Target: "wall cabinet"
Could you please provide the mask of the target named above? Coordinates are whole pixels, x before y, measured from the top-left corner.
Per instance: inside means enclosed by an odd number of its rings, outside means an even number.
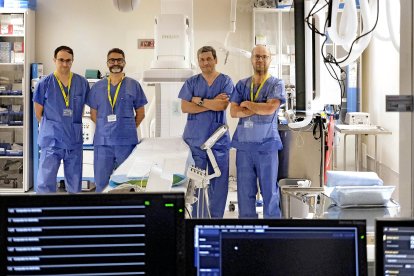
[[[21,9],[9,9],[1,8],[0,11],[0,192],[24,192],[29,190],[33,185],[32,151],[31,128],[31,113],[30,65],[34,60],[34,51],[35,45],[34,41],[35,31],[35,12],[31,10]]]
[[[272,54],[272,61],[268,71],[274,76],[283,79],[286,85],[295,84],[295,43],[294,20],[294,13],[293,9],[289,8],[278,9],[274,8],[253,8],[253,45],[263,44],[268,46]]]

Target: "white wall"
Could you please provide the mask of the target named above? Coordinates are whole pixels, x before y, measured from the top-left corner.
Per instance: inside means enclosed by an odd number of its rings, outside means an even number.
[[[400,76],[399,67],[399,52],[395,49],[390,40],[384,41],[374,37],[371,42],[368,48],[364,53],[363,63],[362,61],[363,71],[362,102],[362,111],[370,113],[371,118],[371,122],[392,131],[392,135],[382,135],[378,136],[378,161],[385,167],[398,174],[399,172],[399,113],[395,112],[385,112],[385,95],[397,95],[400,93],[399,88],[399,80]],[[385,1],[380,1],[380,15],[378,24],[376,30],[382,36],[389,37],[389,33],[386,18],[385,5]],[[399,6],[397,2],[390,11],[393,24],[399,40],[400,27],[399,24],[400,15]],[[369,136],[368,143],[368,154],[374,157],[374,138]],[[387,183],[395,185],[397,183]]]
[[[137,38],[145,38],[152,37],[152,19],[143,12],[131,13],[120,13],[113,7],[112,1],[86,0],[73,1],[57,0],[51,1],[41,0],[37,3],[36,20],[36,58],[38,62],[44,63],[44,70],[47,75],[55,69],[52,61],[54,49],[60,45],[67,45],[73,48],[75,61],[72,69],[76,72],[83,75],[86,69],[98,69],[106,73],[106,53],[110,48],[117,47],[124,49],[126,53],[128,72],[142,71],[148,65],[151,58],[148,51],[138,51],[136,45]],[[148,1],[142,1],[141,5],[143,9],[147,10],[147,14],[157,13],[159,6]]]

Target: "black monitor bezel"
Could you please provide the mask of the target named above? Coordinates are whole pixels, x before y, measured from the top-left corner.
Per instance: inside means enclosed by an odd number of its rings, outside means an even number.
[[[383,243],[383,234],[384,236],[383,227],[414,227],[414,218],[391,218],[389,219],[377,219],[375,227],[375,271],[376,275],[384,275],[384,267],[383,254],[384,250]]]
[[[333,220],[305,219],[301,220],[285,219],[209,219],[186,219],[185,224],[185,242],[186,246],[185,253],[186,271],[185,275],[196,275],[195,270],[193,266],[194,262],[194,227],[197,225],[267,225],[275,227],[304,227],[308,226],[317,227],[340,227],[349,226],[357,228],[358,236],[364,235],[364,240],[359,239],[358,246],[358,262],[360,273],[359,275],[368,275],[367,260],[366,231],[366,220]]]
[[[0,195],[0,233],[6,232],[6,224],[2,223],[6,215],[7,207],[34,207],[47,204],[61,206],[67,206],[81,204],[87,206],[92,206],[99,203],[115,203],[131,201],[135,203],[150,200],[154,201],[164,199],[175,204],[175,208],[183,210],[177,213],[175,221],[175,227],[168,226],[176,239],[176,271],[168,271],[167,275],[184,275],[184,252],[185,248],[184,243],[184,220],[185,210],[184,193],[178,192],[159,193],[155,192],[153,193],[103,193],[105,194],[95,193],[67,194],[18,194]],[[6,249],[5,251],[6,241],[6,235],[0,235],[0,275],[6,275],[5,267]],[[160,246],[157,243],[155,246]]]

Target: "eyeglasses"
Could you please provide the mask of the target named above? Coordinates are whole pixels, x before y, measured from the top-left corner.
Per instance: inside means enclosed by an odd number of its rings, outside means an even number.
[[[125,62],[125,59],[123,58],[111,58],[106,61],[110,64],[115,64],[115,62],[119,64],[121,64]]]
[[[253,57],[257,60],[264,59],[262,60],[267,61],[270,57],[271,56],[263,55],[256,55]]]
[[[63,64],[64,63],[68,64],[72,64],[73,60],[71,59],[64,59],[60,58],[55,60],[59,61],[58,62]]]

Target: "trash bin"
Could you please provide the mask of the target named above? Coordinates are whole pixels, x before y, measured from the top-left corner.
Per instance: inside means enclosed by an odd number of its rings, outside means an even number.
[[[309,205],[305,202],[291,196],[290,199],[290,206],[288,206],[288,194],[283,194],[281,190],[280,190],[281,200],[281,209],[283,218],[307,218],[309,213]],[[281,189],[284,186],[298,186],[298,181],[304,181],[307,179],[291,178],[279,179],[279,188]],[[286,215],[289,214],[289,217]]]

